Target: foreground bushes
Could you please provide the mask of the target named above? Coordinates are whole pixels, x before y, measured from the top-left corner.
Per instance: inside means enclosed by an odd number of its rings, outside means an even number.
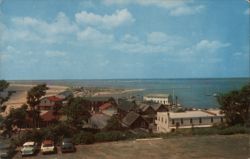
[[[95,134],[95,138],[97,142],[113,141],[124,140],[129,138],[128,134],[127,132],[115,131],[108,131],[106,132],[102,132]]]
[[[226,135],[239,134],[249,134],[250,132],[250,128],[245,127],[238,125],[236,125],[231,127],[225,128],[223,129],[218,132],[218,134],[222,135]]]
[[[216,134],[221,135],[244,134],[250,134],[250,128],[239,125],[234,126],[230,127],[223,126],[219,126],[207,128],[200,128],[182,129],[178,129],[174,132],[170,133],[156,133],[158,134],[142,132],[138,133],[133,133],[126,131],[106,131],[102,132],[94,133],[83,131],[79,131],[71,129],[65,125],[58,125],[54,126],[38,130],[39,129],[35,129],[28,131],[22,132],[14,138],[13,143],[18,146],[21,146],[24,142],[29,141],[35,141],[40,143],[45,139],[49,138],[53,140],[59,144],[63,137],[72,137],[76,144],[91,144],[97,142],[107,142],[112,141],[127,140],[145,138],[160,137],[164,138],[184,136],[203,135],[214,135]]]
[[[73,139],[76,144],[91,144],[95,142],[95,138],[93,134],[89,132],[87,132],[81,131],[81,132],[73,136]]]

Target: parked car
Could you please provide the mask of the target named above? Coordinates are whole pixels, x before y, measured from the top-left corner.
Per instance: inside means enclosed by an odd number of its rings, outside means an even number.
[[[62,140],[61,147],[61,151],[62,153],[67,152],[74,152],[76,150],[74,144],[75,143],[73,143],[71,138],[65,138]]]
[[[51,140],[44,140],[42,143],[41,148],[41,152],[44,154],[51,153],[55,153],[56,152],[56,148],[54,142]]]
[[[22,147],[21,152],[22,156],[33,155],[38,151],[38,143],[31,141],[29,142],[25,142],[23,145],[23,149]]]
[[[9,140],[8,142],[4,141],[1,140],[0,143],[0,157],[1,159],[5,159],[5,158],[7,159],[12,157],[15,151],[15,146],[14,146],[11,144],[10,144]]]

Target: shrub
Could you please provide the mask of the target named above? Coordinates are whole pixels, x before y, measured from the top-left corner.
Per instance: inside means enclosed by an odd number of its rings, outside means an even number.
[[[226,135],[239,134],[243,134],[250,133],[250,129],[240,125],[234,125],[236,126],[232,126],[221,130],[219,132],[220,135]]]
[[[81,132],[77,134],[74,136],[73,137],[74,142],[77,144],[91,144],[95,142],[95,138],[93,134],[88,132],[81,131]]]
[[[27,131],[25,131],[20,133],[18,136],[14,137],[12,142],[17,146],[21,146],[24,142],[31,141],[42,142],[42,141],[44,138],[44,133],[42,131],[35,129]]]
[[[99,142],[110,141],[115,141],[127,139],[129,137],[126,134],[126,132],[115,131],[112,131],[108,132],[102,132],[95,134],[95,140]]]

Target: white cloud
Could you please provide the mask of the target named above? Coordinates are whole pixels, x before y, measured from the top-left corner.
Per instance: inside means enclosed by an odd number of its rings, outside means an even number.
[[[13,24],[11,28],[3,27],[3,35],[2,39],[5,41],[19,41],[17,40],[26,41],[38,41],[42,43],[57,43],[62,41],[65,35],[70,35],[78,30],[78,28],[76,24],[70,22],[70,21],[66,15],[62,12],[60,12],[54,20],[50,23],[46,22],[46,21],[30,17],[15,17],[10,20]]]
[[[156,44],[162,43],[166,42],[168,38],[166,34],[161,32],[152,32],[147,35],[147,40],[149,43]]]
[[[209,50],[214,51],[214,50],[227,47],[231,45],[230,43],[223,43],[219,41],[216,40],[212,41],[204,40],[202,40],[198,43],[197,44],[195,48],[198,50]]]
[[[98,15],[93,13],[89,13],[85,11],[79,12],[81,13],[76,13],[75,16],[76,21],[78,24],[95,26],[104,28],[109,29],[117,27],[126,24],[124,25],[131,23],[135,21],[135,20],[130,12],[126,9],[121,9],[123,10],[116,10],[116,12],[111,15]]]
[[[139,42],[139,38],[135,36],[129,34],[126,34],[122,37],[121,41],[127,43],[135,43]]]
[[[113,35],[109,34],[105,34],[93,28],[89,27],[86,28],[86,29],[82,31],[77,33],[77,37],[79,41],[83,41],[89,43],[98,44],[109,43],[113,41],[114,39]]]
[[[103,0],[105,4],[110,5],[115,4],[122,5],[133,4],[137,4],[146,6],[153,5],[160,7],[169,8],[173,8],[180,5],[191,2],[191,0],[175,0],[177,1],[171,0],[172,1],[164,0]]]
[[[250,15],[250,8],[249,8],[245,10],[244,13],[246,15]]]
[[[195,13],[200,13],[205,7],[202,5],[196,6],[192,6],[192,7],[185,5],[187,6],[180,6],[175,8],[171,10],[170,11],[170,15],[175,16],[188,15],[197,14]]]
[[[66,53],[62,51],[53,50],[49,50],[45,52],[45,55],[49,57],[61,57],[66,55]]]
[[[91,8],[95,7],[95,3],[94,5],[93,1],[87,0],[83,0],[85,1],[81,1],[79,4],[80,7],[83,8]]]
[[[196,5],[192,4],[195,2],[192,0],[103,0],[103,1],[106,5],[110,5],[114,4],[121,5],[136,4],[144,6],[154,6],[167,9],[170,11],[170,15],[175,16],[186,15],[190,15],[198,13],[199,13],[206,7],[203,5]]]

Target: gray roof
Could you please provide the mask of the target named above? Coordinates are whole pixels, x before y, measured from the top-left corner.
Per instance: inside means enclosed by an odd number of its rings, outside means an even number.
[[[94,102],[105,102],[110,100],[111,99],[113,98],[111,97],[86,97],[86,101],[87,100]]]
[[[107,115],[103,114],[95,114],[90,118],[90,122],[93,128],[103,129],[107,124],[108,121],[111,117]]]
[[[130,112],[122,119],[122,123],[123,123],[127,126],[131,126],[135,120],[136,121],[140,116],[140,115],[132,111]]]
[[[119,102],[118,105],[118,109],[120,109],[127,112],[133,109],[134,107],[135,109],[135,103],[131,101],[123,100]]]
[[[160,107],[161,106],[163,105],[159,103],[153,103],[155,104],[151,104],[151,106],[156,112]]]
[[[66,98],[71,97],[69,96],[73,96],[73,93],[70,91],[64,91],[57,94],[60,95],[61,95],[65,97]]]
[[[144,112],[145,111],[150,107],[150,105],[143,103],[141,105],[140,103],[139,109]]]

